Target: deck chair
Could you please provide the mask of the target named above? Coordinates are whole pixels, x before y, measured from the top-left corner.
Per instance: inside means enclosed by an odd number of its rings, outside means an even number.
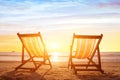
[[[75,33],[73,34],[72,45],[70,47],[70,57],[69,55],[68,69],[70,66],[72,70],[73,69],[75,72],[76,75],[77,73],[77,71],[101,71],[99,72],[103,73],[103,71],[101,67],[101,64],[100,51],[99,45],[103,36],[103,34],[99,35],[76,35]]]
[[[41,35],[39,31],[38,33],[28,34],[23,34],[17,33],[18,36],[22,43],[22,61],[21,59],[22,63],[20,65],[15,68],[15,70],[22,69],[24,69],[32,71],[36,71],[42,64],[46,64],[50,66],[51,69],[52,67],[52,66],[47,52],[45,48],[45,44],[44,43]],[[25,64],[26,66],[28,62],[29,63],[33,65],[32,67],[26,67]],[[29,58],[25,59],[25,51],[27,53]],[[40,59],[38,60],[34,59],[36,58]]]

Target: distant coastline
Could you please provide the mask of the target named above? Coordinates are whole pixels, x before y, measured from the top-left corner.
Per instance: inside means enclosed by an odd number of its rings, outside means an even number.
[[[21,61],[21,52],[0,52],[0,61]],[[101,58],[102,62],[120,62],[120,52],[101,52]],[[54,57],[54,61],[57,62],[67,62],[69,57],[68,58],[69,54],[70,53],[65,52],[67,53],[63,52],[58,52],[58,56],[56,56],[56,57],[51,54],[53,53],[49,53],[51,56],[51,58],[52,62]],[[24,56],[27,57],[27,55]]]

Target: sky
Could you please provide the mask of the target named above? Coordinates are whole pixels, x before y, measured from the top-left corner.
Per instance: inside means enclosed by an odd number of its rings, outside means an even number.
[[[69,52],[69,47],[71,44],[73,33],[80,34],[103,34],[103,38],[101,43],[100,45],[101,51],[108,51],[119,52],[120,50],[120,0],[0,0],[0,51],[20,51],[21,49],[21,44],[17,36],[17,32],[24,33],[32,33],[41,32],[48,50],[50,52],[58,51],[59,52]]]

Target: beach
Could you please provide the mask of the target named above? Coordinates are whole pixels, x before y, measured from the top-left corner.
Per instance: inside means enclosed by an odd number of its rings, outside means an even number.
[[[120,0],[0,0],[0,80],[120,80]],[[45,63],[49,63],[51,65],[41,65]],[[68,63],[72,67],[69,69]],[[31,68],[31,72],[27,71]],[[42,64],[36,64],[40,62]],[[17,69],[21,67],[23,69]]]
[[[42,65],[39,69],[34,72],[17,71],[15,71],[15,67],[16,67],[21,63],[18,61],[1,61],[0,64],[0,80],[120,80],[120,63],[118,62],[102,62],[102,69],[104,70],[104,74],[101,73],[96,71],[85,71],[87,72],[83,71],[77,73],[79,74],[76,75],[73,70],[67,68],[68,63],[66,62],[52,62],[52,68],[50,69],[51,68],[47,65]]]

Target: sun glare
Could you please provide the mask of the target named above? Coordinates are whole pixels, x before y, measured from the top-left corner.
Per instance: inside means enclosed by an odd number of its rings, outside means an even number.
[[[55,42],[51,42],[53,43],[50,43],[49,48],[51,51],[52,58],[51,56],[51,58],[53,62],[59,61],[58,60],[58,54],[57,50],[59,49],[59,44]]]
[[[52,56],[57,57],[58,56],[58,52],[54,52],[53,51]]]
[[[56,43],[51,43],[51,48],[53,49],[57,49],[58,48],[58,44]]]
[[[58,52],[53,52],[52,54],[52,58],[51,58],[53,62],[59,61],[58,60]]]

